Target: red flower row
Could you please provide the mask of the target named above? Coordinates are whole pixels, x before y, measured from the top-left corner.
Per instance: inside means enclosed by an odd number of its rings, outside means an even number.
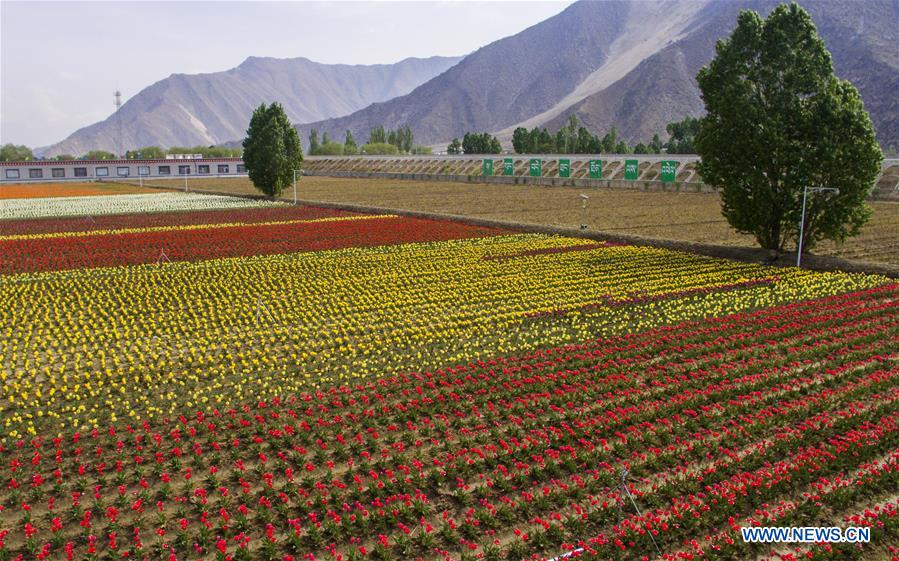
[[[356,220],[279,224],[263,224],[206,228],[202,229],[146,232],[36,239],[0,240],[0,274],[6,274],[110,266],[150,264],[163,260],[176,261],[195,261],[231,257],[277,254],[299,252],[473,238],[500,234],[499,230],[452,222],[400,217],[386,217]]]

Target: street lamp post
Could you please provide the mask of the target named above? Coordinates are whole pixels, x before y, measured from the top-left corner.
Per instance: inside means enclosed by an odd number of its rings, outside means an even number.
[[[294,169],[296,170],[293,170],[294,178],[294,198],[293,203],[296,207],[297,203],[297,174],[302,172],[301,171],[303,170]]]
[[[580,229],[584,230],[588,228],[586,221],[586,217],[587,213],[586,211],[587,207],[587,201],[589,200],[589,196],[585,194],[579,194],[582,201],[582,222],[580,225]]]
[[[801,267],[801,260],[804,235],[804,228],[806,208],[807,196],[809,191],[814,192],[831,192],[839,195],[839,189],[826,187],[817,187],[809,188],[807,185],[804,189],[802,211],[800,223],[800,231],[799,236],[796,267]]]

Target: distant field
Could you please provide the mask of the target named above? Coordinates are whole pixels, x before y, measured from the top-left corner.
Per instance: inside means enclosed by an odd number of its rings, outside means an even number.
[[[721,215],[719,197],[712,194],[648,192],[604,189],[590,189],[392,180],[319,177],[305,177],[300,180],[299,198],[311,201],[347,203],[463,215],[528,223],[575,227],[585,222],[592,230],[712,244],[754,247],[754,239],[733,232]],[[815,253],[874,262],[899,263],[899,204],[892,202],[873,202],[874,216],[858,236],[839,246],[828,243],[816,248]],[[190,188],[249,194],[258,194],[247,178],[190,180]],[[581,192],[590,195],[586,211],[581,208]],[[179,180],[171,180],[153,184],[179,186]],[[292,199],[293,193],[291,188],[284,193],[284,199]]]
[[[88,196],[145,193],[155,192],[155,190],[129,184],[106,182],[102,183],[98,182],[68,183],[45,183],[0,185],[0,200],[5,199]]]

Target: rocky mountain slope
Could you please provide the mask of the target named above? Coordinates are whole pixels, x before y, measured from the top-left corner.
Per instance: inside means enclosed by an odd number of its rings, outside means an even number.
[[[402,97],[383,102],[342,117],[298,125],[304,139],[310,127],[336,135],[349,128],[360,141],[365,139],[371,127],[383,124],[388,127],[410,124],[418,142],[440,146],[470,130],[496,132],[507,145],[516,126],[546,126],[554,130],[573,112],[594,132],[603,134],[614,125],[629,142],[649,140],[656,131],[663,135],[666,122],[701,114],[703,107],[695,81],[696,72],[714,56],[715,42],[731,33],[740,9],[754,9],[765,15],[778,3],[772,0],[625,0],[599,1],[581,0],[555,16],[512,36],[483,47],[450,69]],[[805,0],[800,3],[810,11],[833,56],[837,74],[856,83],[872,117],[882,145],[899,144],[899,52],[899,2],[892,0],[867,0],[847,3],[834,0]]]
[[[294,122],[306,122],[348,114],[374,103],[403,95],[457,63],[460,57],[409,58],[394,64],[370,65],[320,64],[304,58],[284,59],[251,57],[237,67],[223,72],[195,75],[175,74],[146,88],[127,101],[119,111],[105,120],[80,129],[61,142],[40,151],[43,155],[52,156],[65,153],[80,155],[92,149],[102,149],[117,152],[118,118],[121,117],[123,145],[127,148],[154,145],[165,147],[217,144],[244,136],[253,109],[263,102],[279,101]]]

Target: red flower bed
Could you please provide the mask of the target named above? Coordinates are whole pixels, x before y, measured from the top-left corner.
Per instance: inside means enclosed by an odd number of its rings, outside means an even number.
[[[754,559],[767,552],[741,542],[739,526],[872,525],[871,546],[884,548],[899,541],[895,495],[899,477],[899,284],[861,292],[652,330],[648,332],[457,365],[432,372],[410,373],[220,410],[191,411],[165,421],[113,425],[82,433],[40,435],[0,447],[0,558],[234,560],[548,558],[579,548],[584,559],[654,559],[656,544],[666,559]],[[827,559],[827,546],[804,546],[812,557]],[[619,473],[629,471],[624,490]],[[864,551],[842,544],[854,556]]]
[[[229,210],[211,210],[146,214],[110,215],[57,218],[45,218],[25,220],[0,220],[0,236],[65,232],[83,232],[103,230],[226,223],[252,223],[294,220],[304,220],[342,216],[356,216],[360,214],[340,210],[307,206],[284,206],[282,207],[266,207]]]
[[[111,234],[39,239],[0,240],[0,274],[8,274],[94,267],[144,264],[158,262],[163,252],[169,261],[195,261],[220,258],[297,252],[471,238],[500,234],[500,230],[471,226],[459,223],[400,217],[386,217],[355,220],[282,224],[264,224],[230,227],[218,227],[190,230]]]

